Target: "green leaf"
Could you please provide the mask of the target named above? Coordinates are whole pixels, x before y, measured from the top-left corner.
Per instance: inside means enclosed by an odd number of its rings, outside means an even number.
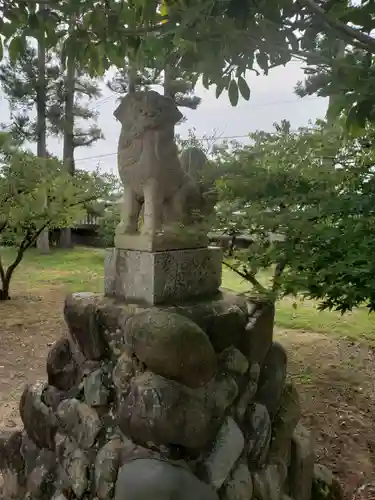
[[[4,36],[5,40],[6,41],[7,41],[13,36],[17,29],[17,25],[14,23],[4,23],[4,24],[1,30],[1,35]]]
[[[239,96],[239,91],[238,86],[236,81],[232,79],[229,85],[228,92],[230,102],[233,107],[234,107],[238,104]]]
[[[29,22],[29,27],[33,30],[38,30],[40,26],[38,15],[34,13],[32,13],[29,17],[28,24]]]
[[[239,76],[238,79],[238,85],[239,91],[242,97],[247,101],[250,99],[250,89],[245,79],[241,76]]]
[[[288,31],[286,34],[288,40],[291,46],[292,50],[292,51],[297,52],[299,49],[299,42],[293,31]]]
[[[371,104],[367,101],[363,101],[363,102],[356,104],[350,108],[347,115],[346,124],[347,130],[354,136],[360,136],[363,132],[365,128],[369,110],[372,108],[368,106]]]
[[[11,41],[8,47],[9,56],[12,62],[15,63],[21,53],[25,50],[26,46],[25,38],[22,36],[15,36]]]
[[[119,69],[124,68],[125,66],[125,59],[124,55],[119,53],[119,49],[117,47],[113,46],[109,47],[107,45],[106,50],[106,52],[112,64],[113,64]]]
[[[345,99],[336,98],[329,104],[326,115],[328,123],[333,123],[339,116],[342,110],[344,109],[345,105]]]
[[[219,98],[222,93],[224,89],[224,85],[223,82],[221,82],[217,84],[216,87],[215,95],[217,99]]]
[[[207,74],[203,74],[202,78],[202,82],[203,86],[207,89],[209,88],[209,78]]]
[[[0,62],[3,58],[3,44],[1,38],[0,39]]]
[[[220,81],[216,82],[216,93],[215,91],[216,98],[219,98],[225,88],[229,88],[228,87],[230,80],[230,79],[229,75],[226,75],[222,77]]]
[[[257,63],[261,69],[262,69],[266,76],[268,73],[269,65],[269,61],[268,54],[267,54],[263,52],[260,52],[256,54],[256,57]]]

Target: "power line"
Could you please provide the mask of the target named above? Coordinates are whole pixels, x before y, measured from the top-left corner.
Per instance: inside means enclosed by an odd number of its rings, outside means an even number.
[[[119,96],[113,95],[112,95],[102,98],[95,102],[91,105],[90,104],[90,109],[95,109],[99,106],[100,106],[106,102],[113,99],[114,98]]]
[[[96,155],[82,158],[78,158],[74,161],[78,162],[81,161],[81,162],[103,158],[106,158],[114,156],[118,153],[116,151],[111,153]],[[254,108],[259,107],[267,107],[271,105],[284,104],[294,103],[295,102],[299,102],[299,100],[295,100],[276,101],[267,103],[257,104],[253,105]],[[224,136],[219,136],[215,141],[222,140],[230,140],[234,139],[249,138],[249,133],[244,135]],[[198,140],[211,140],[216,138],[212,137],[203,136],[195,138]],[[312,97],[308,98],[305,98],[305,100],[314,100],[321,99],[321,97]],[[117,96],[110,96],[101,100],[102,102],[110,99]]]
[[[100,99],[94,103],[92,105],[91,109],[94,109],[108,101],[117,98],[121,97],[121,95],[118,95],[114,94],[116,95],[111,95]],[[285,100],[283,101],[275,101],[267,103],[257,104],[253,105],[254,108],[257,107],[269,106],[281,104],[287,104],[291,103],[298,102],[298,100]],[[318,99],[322,99],[322,97],[305,97],[304,99],[305,101],[309,100],[309,101]]]
[[[206,140],[210,141],[211,140],[219,141],[218,140],[226,140],[244,138],[248,138],[250,134],[248,134],[244,135],[224,136],[218,136],[217,140],[214,137],[205,137],[205,136],[195,138],[198,140],[202,140],[202,141]],[[114,153],[110,153],[99,155],[90,156],[90,157],[79,158],[75,160],[76,162],[81,161],[86,161],[90,160],[103,158],[107,157],[111,157],[117,155],[117,152],[112,152]]]

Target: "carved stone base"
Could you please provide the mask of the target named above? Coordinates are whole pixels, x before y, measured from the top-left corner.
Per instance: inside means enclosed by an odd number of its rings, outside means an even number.
[[[127,301],[145,303],[150,305],[161,304],[173,304],[199,297],[209,296],[217,292],[221,283],[221,264],[222,252],[220,248],[213,247],[196,249],[173,250],[153,252],[133,250],[124,250],[116,248],[108,250],[105,261],[105,295],[113,296]]]
[[[206,234],[199,233],[163,234],[151,236],[136,234],[115,234],[115,247],[124,250],[136,250],[146,252],[157,252],[171,250],[206,248],[209,242],[206,231]]]

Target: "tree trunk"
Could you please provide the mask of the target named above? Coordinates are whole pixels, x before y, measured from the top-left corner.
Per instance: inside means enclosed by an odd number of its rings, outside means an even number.
[[[134,63],[135,62],[129,61],[128,78],[128,93],[132,93],[136,92],[137,88],[137,69]]]
[[[3,301],[10,300],[9,290],[10,284],[9,280],[5,280],[2,284],[2,286],[0,289],[0,301]]]
[[[46,55],[45,38],[44,33],[40,33],[38,41],[38,71],[37,94],[37,126],[36,124],[37,132],[37,155],[40,157],[47,157],[46,136],[46,89],[45,66]],[[50,249],[49,244],[49,233],[48,228],[41,233],[37,240],[37,248],[43,253],[48,253]],[[39,9],[44,9],[44,4],[40,3]],[[44,202],[47,203],[47,198]]]
[[[345,57],[345,52],[346,44],[344,40],[337,40],[335,44],[335,53],[336,51],[335,58],[337,59],[341,59]],[[329,97],[328,110],[334,106],[339,98],[340,98],[340,95],[332,95]],[[328,126],[333,126],[335,122],[335,118],[331,118],[328,122]]]
[[[164,82],[163,86],[164,92],[164,96],[174,99],[175,95],[173,87],[174,75],[174,73],[172,65],[167,63],[165,66],[164,71]]]
[[[75,82],[75,59],[70,55],[67,62],[67,72],[65,86],[65,112],[64,133],[63,156],[64,165],[71,176],[74,176],[75,172],[74,157],[74,104]],[[60,236],[60,246],[64,248],[72,248],[73,244],[72,243],[71,228],[62,228]]]

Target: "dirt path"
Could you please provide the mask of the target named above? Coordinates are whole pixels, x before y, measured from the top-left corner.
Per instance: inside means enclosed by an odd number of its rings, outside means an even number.
[[[346,493],[346,498],[353,498],[354,492],[361,488],[361,499],[374,500],[375,496],[367,492],[365,485],[375,479],[375,353],[365,345],[356,344],[319,334],[292,330],[277,332],[276,338],[288,349],[289,361],[289,372],[300,390],[304,423],[313,431],[317,446],[318,460],[331,468],[340,478]],[[28,296],[15,297],[12,301],[0,304],[1,332],[0,377],[0,428],[19,427],[18,402],[24,384],[45,378],[46,355],[51,344],[64,333],[65,327],[62,316],[64,293],[62,289],[56,288],[45,291],[35,290]]]
[[[0,302],[1,334],[0,375],[0,428],[9,428],[21,425],[18,413],[18,406],[19,398],[25,384],[46,378],[46,356],[52,343],[62,335],[65,329],[62,313],[64,294],[60,289],[53,289],[42,295],[39,290],[27,296],[16,296],[7,302]]]
[[[317,457],[318,461],[326,465],[339,476],[347,498],[353,498],[353,494],[363,486],[361,498],[375,500],[375,352],[363,344],[341,341],[336,338],[314,333],[290,330],[286,332],[278,332],[277,337],[286,348],[289,356],[289,370],[299,390],[302,406],[304,423],[313,432],[316,443]],[[364,487],[370,483],[372,491]]]

